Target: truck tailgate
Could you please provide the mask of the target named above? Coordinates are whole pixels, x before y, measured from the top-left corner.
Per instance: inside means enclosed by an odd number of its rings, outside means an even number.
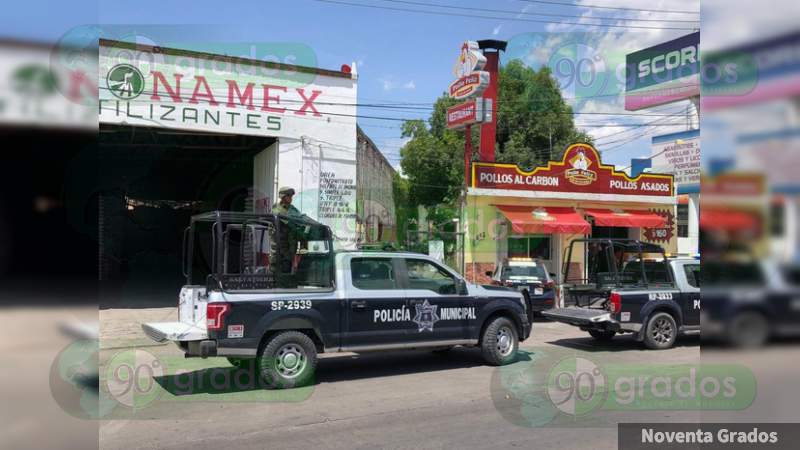
[[[157,342],[162,342],[167,340],[176,341],[193,341],[207,339],[208,335],[207,330],[182,322],[161,322],[157,323],[148,323],[142,324],[142,328],[146,335]]]
[[[575,325],[585,325],[597,323],[606,320],[610,320],[610,311],[603,309],[598,309],[574,307],[568,307],[564,308],[559,308],[543,311],[542,314],[549,319]]]

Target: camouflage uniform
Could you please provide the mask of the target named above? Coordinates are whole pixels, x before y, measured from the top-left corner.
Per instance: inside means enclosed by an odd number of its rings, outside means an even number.
[[[281,220],[279,231],[273,238],[274,245],[271,246],[270,262],[274,265],[275,269],[273,270],[276,274],[291,274],[292,270],[292,264],[297,251],[297,233],[289,226],[288,221]],[[296,217],[302,216],[302,214],[297,208],[290,204],[285,206],[279,202],[273,205],[272,210],[273,214]],[[293,195],[294,190],[290,188],[282,187],[279,192],[282,194],[290,190]]]

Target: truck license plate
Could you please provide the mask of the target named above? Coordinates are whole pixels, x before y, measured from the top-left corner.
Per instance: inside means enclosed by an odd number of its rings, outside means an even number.
[[[542,295],[543,293],[543,288],[535,288],[534,291],[534,295]]]

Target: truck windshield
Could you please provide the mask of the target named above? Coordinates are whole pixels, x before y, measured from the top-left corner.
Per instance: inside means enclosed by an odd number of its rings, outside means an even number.
[[[541,265],[535,265],[512,265],[504,267],[502,276],[504,279],[525,278],[535,278],[540,280],[546,278],[546,273]]]

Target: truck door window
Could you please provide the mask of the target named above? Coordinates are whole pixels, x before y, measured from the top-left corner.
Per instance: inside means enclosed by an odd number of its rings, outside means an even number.
[[[696,288],[700,287],[700,264],[685,264],[683,267],[686,278],[689,285]]]
[[[397,281],[392,262],[389,258],[353,258],[351,262],[351,273],[353,286],[359,289],[370,290],[400,289]]]
[[[455,277],[443,269],[426,260],[406,259],[406,263],[409,285],[409,289],[423,289],[432,291],[444,295],[457,293],[457,283]]]

